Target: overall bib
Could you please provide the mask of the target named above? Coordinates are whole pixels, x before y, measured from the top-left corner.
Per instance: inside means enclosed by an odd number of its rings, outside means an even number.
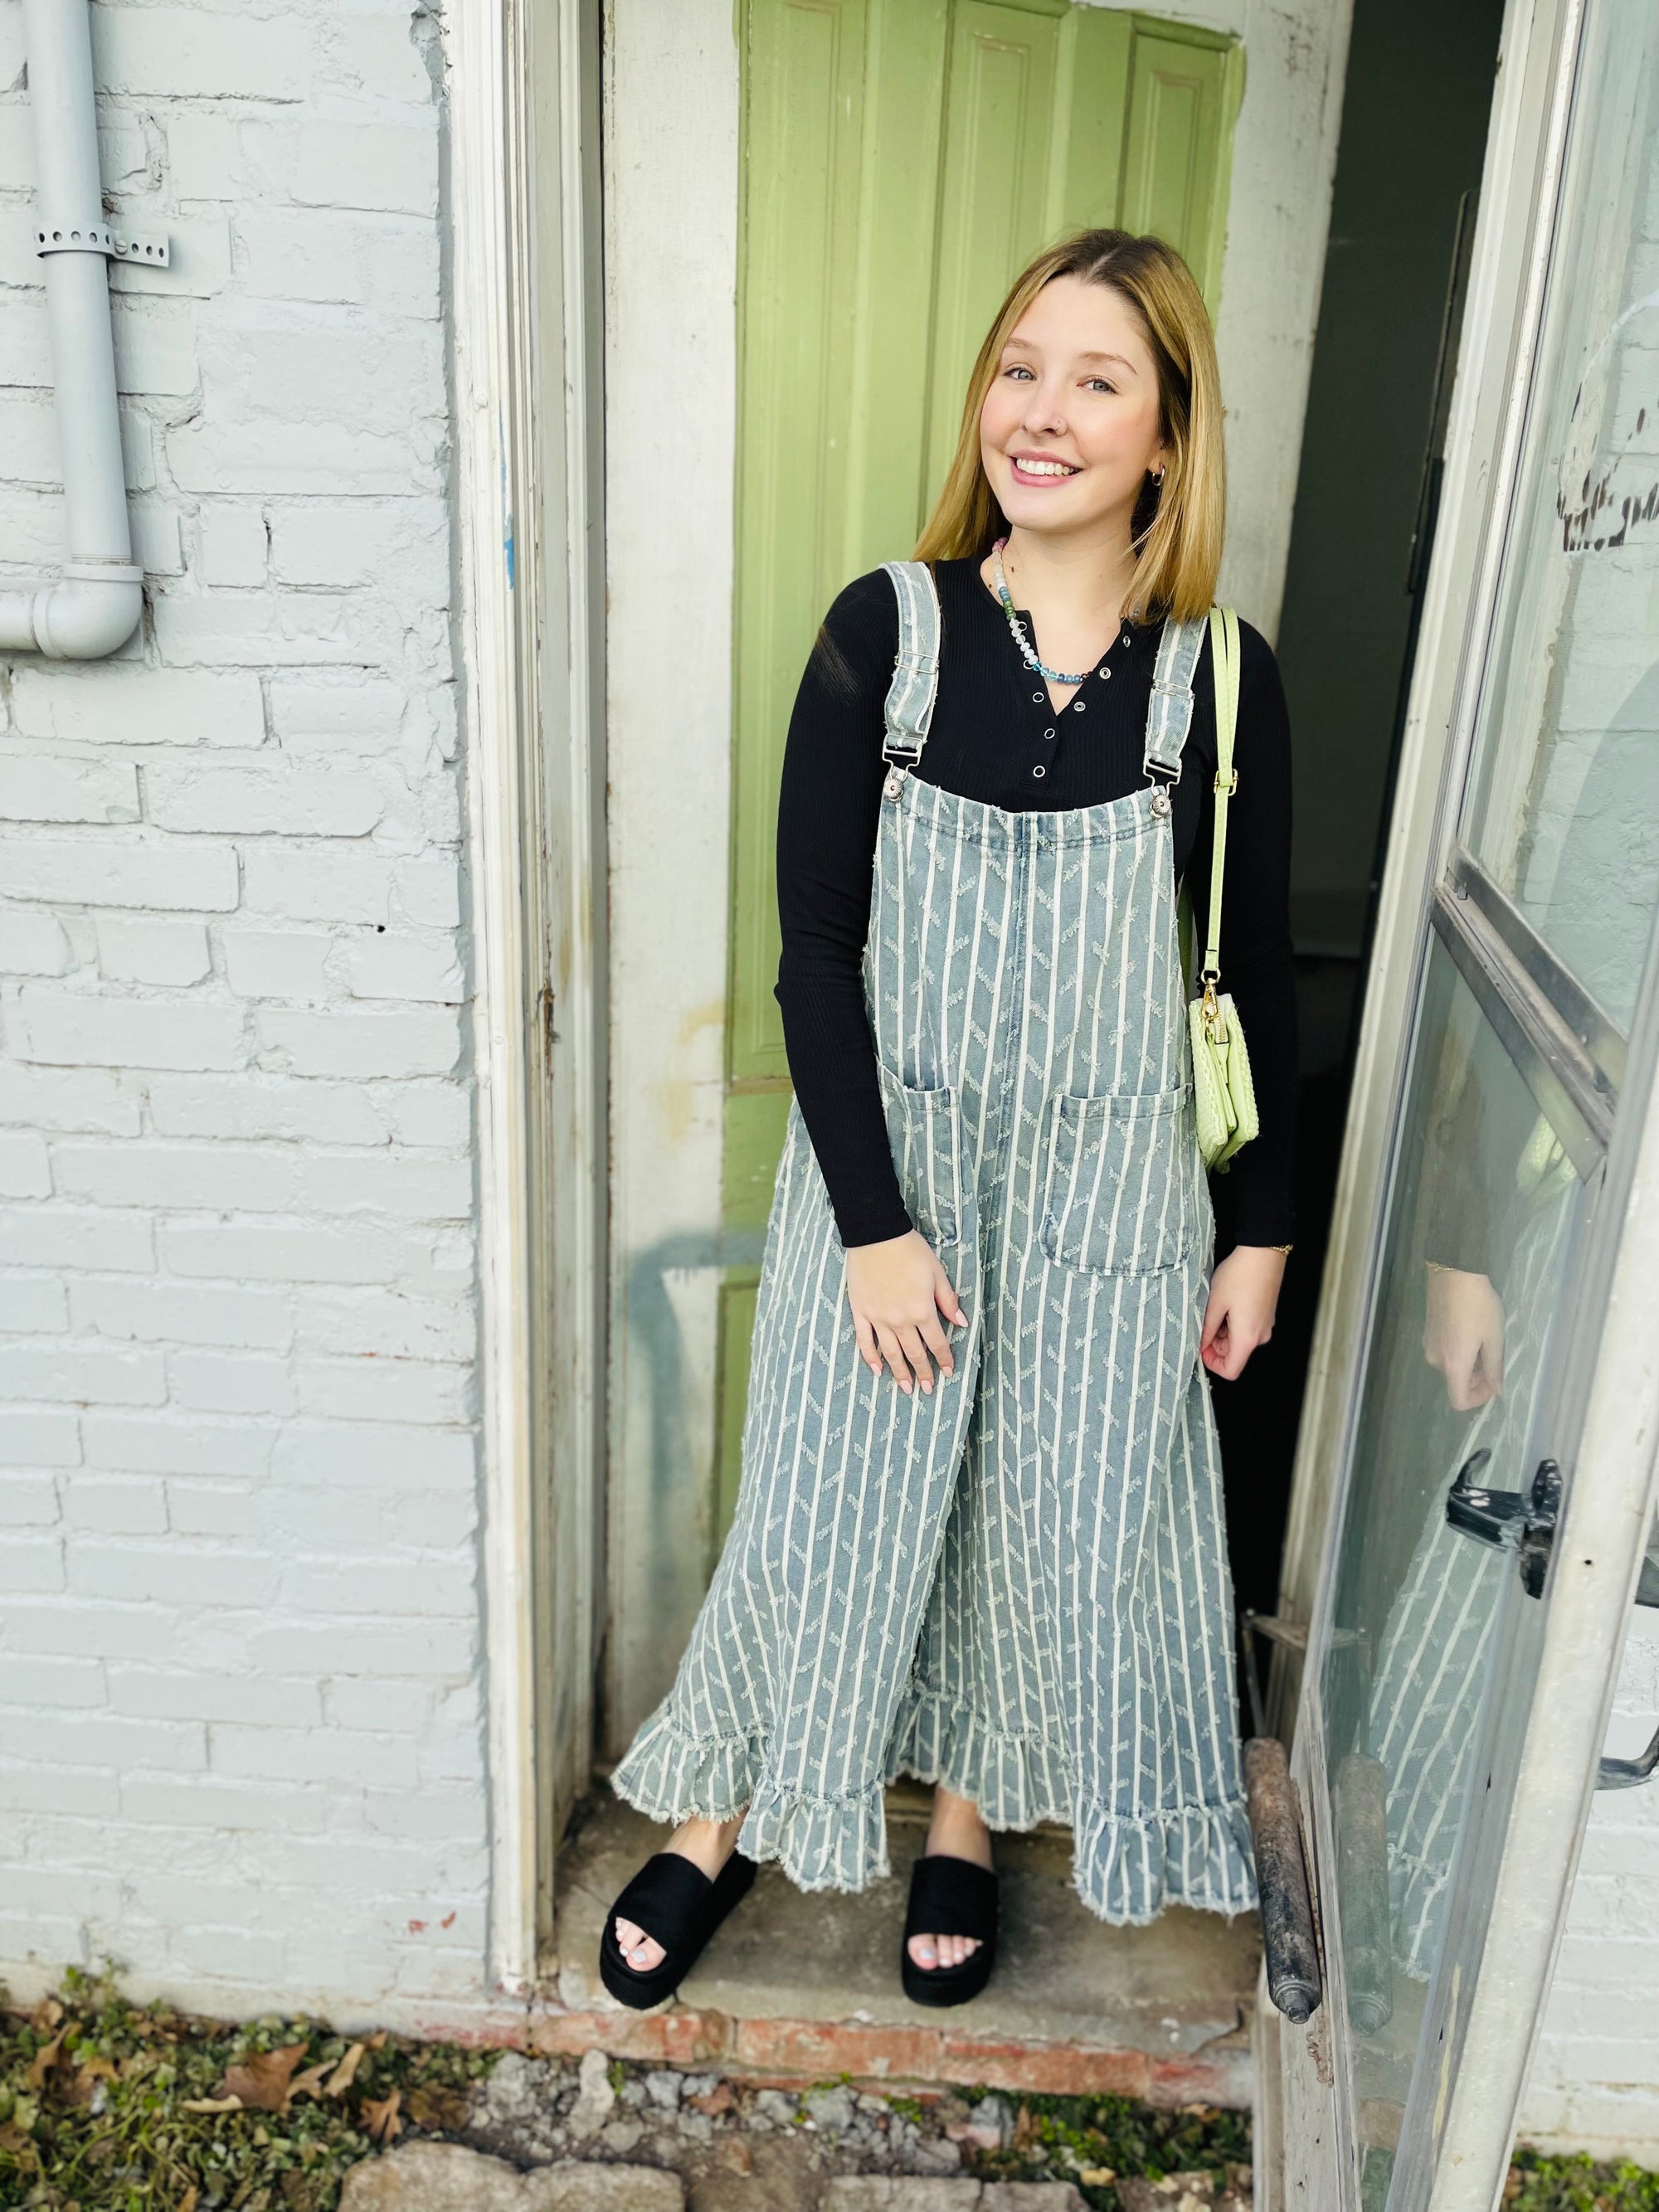
[[[843,1288],[844,1252],[804,1121],[792,1103],[764,1248],[735,1518],[669,1694],[641,1726],[611,1780],[623,1798],[665,1821],[746,1813],[738,1848],[781,1863],[799,1887],[858,1889],[888,1872],[883,1784],[905,1772],[971,1798],[993,1830],[1060,1820],[1073,1829],[1073,1882],[1088,1907],[1108,1921],[1146,1923],[1170,1901],[1234,1914],[1255,1902],[1241,1776],[1218,1448],[1198,1351],[1213,1231],[1192,1104],[1167,782],[1178,779],[1204,623],[1166,623],[1155,671],[1143,788],[1086,810],[1019,813],[955,796],[907,774],[924,746],[937,683],[939,609],[926,566],[890,563],[901,613],[863,980],[892,1151],[910,1218],[936,1251],[969,1319],[952,1336],[956,1376],[907,1395],[862,1362]]]

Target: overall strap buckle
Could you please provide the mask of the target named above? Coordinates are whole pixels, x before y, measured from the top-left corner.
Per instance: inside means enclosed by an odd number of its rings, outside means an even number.
[[[894,800],[901,795],[908,772],[917,763],[925,747],[937,690],[941,623],[937,592],[931,570],[921,562],[884,563],[895,590],[898,613],[898,651],[895,659],[895,672],[884,702],[885,735],[881,754],[889,771],[884,785],[884,797]]]

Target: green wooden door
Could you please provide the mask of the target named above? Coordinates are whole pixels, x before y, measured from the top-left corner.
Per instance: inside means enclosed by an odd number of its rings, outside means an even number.
[[[954,448],[966,376],[986,328],[1015,272],[1044,243],[1079,226],[1116,222],[1162,233],[1185,253],[1215,308],[1223,246],[1231,126],[1243,83],[1243,52],[1225,36],[1130,13],[1052,0],[744,0],[737,550],[734,611],[735,734],[724,1225],[733,1261],[723,1286],[718,1394],[720,1487],[714,1540],[724,1537],[734,1496],[759,1253],[790,1093],[775,985],[779,955],[773,849],[779,769],[793,694],[822,613],[846,580],[886,559],[908,556]]]

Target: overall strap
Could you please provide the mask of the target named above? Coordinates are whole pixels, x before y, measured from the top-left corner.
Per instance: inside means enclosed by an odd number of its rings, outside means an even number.
[[[1147,775],[1164,777],[1173,783],[1180,780],[1182,752],[1188,732],[1194,705],[1192,682],[1206,629],[1204,621],[1178,621],[1166,619],[1156,662],[1147,721],[1143,767]]]
[[[1237,611],[1216,606],[1208,615],[1216,703],[1217,769],[1214,785],[1212,856],[1208,915],[1208,938],[1201,975],[1211,992],[1219,975],[1219,951],[1229,801],[1238,782],[1233,762],[1238,696],[1239,635]]]
[[[920,562],[895,562],[883,564],[893,582],[898,608],[898,646],[894,674],[884,703],[885,735],[882,757],[890,765],[885,795],[896,797],[905,774],[919,759],[926,744],[937,690],[941,620],[937,592],[930,568]]]

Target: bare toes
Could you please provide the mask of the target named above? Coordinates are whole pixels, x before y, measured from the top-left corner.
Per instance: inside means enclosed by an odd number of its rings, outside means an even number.
[[[912,1961],[925,1971],[952,1968],[960,1965],[980,1947],[980,1940],[953,1936],[917,1936],[909,1939],[908,1948]]]
[[[636,1971],[649,1972],[660,1963],[665,1954],[661,1947],[650,1938],[635,1924],[618,1917],[615,1923],[617,1942],[626,1963]]]

